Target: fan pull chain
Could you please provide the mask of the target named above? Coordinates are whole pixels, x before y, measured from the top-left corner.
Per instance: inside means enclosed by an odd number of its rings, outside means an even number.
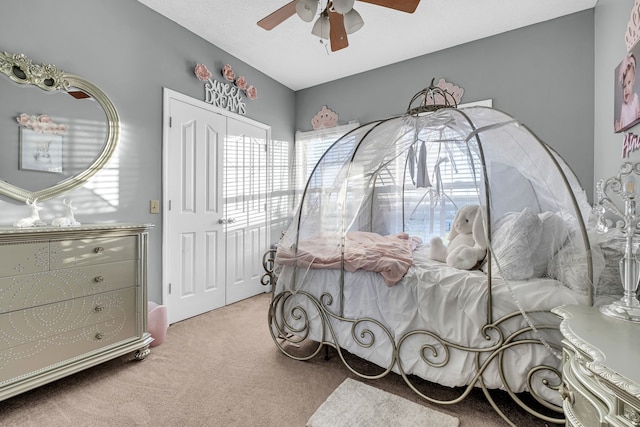
[[[319,41],[321,45],[325,48],[326,53],[329,57],[330,53],[328,48],[328,44],[322,39],[319,40]]]

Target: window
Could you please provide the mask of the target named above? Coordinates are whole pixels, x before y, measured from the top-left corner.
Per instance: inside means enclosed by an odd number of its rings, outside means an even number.
[[[292,153],[290,141],[277,141],[273,140],[269,145],[268,157],[270,189],[269,211],[270,225],[270,241],[277,241],[282,233],[290,223],[292,210],[293,189],[292,180],[293,179],[291,153]]]
[[[292,202],[294,209],[299,204],[306,184],[317,163],[328,148],[343,135],[359,126],[359,123],[351,123],[346,125],[312,131],[296,133],[294,151],[295,149],[294,182],[294,196]],[[328,171],[319,171],[314,180],[314,188],[321,188],[325,180],[325,175],[334,176]],[[334,165],[341,168],[342,163]],[[332,164],[335,162],[327,162],[327,164]]]

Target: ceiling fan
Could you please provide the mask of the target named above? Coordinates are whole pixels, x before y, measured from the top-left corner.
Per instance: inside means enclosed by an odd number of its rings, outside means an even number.
[[[355,0],[327,0],[325,8],[315,22],[312,29],[312,34],[330,40],[331,51],[336,51],[348,47],[347,35],[356,31],[364,25],[362,18],[353,8]],[[293,0],[257,22],[257,25],[267,30],[271,30],[295,14],[307,22],[311,22],[317,14],[319,4],[324,2],[321,0]],[[358,0],[360,1],[408,13],[413,13],[421,0]]]

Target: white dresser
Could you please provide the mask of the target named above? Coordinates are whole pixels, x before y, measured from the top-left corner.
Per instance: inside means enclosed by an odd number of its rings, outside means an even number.
[[[563,364],[563,384],[560,391],[563,398],[563,406],[568,426],[640,426],[640,324],[616,319],[603,315],[596,307],[580,306],[563,306],[551,310],[564,319],[560,327],[564,337]]]
[[[116,357],[131,353],[140,360],[148,355],[151,337],[147,330],[146,259],[148,225],[128,225],[120,224],[60,228],[44,227],[21,229],[0,229],[0,401],[17,394]]]

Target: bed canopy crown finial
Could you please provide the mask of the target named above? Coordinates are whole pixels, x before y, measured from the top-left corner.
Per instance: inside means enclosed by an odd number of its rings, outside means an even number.
[[[425,112],[432,112],[444,108],[457,108],[462,96],[464,89],[446,81],[442,78],[435,85],[435,78],[432,78],[430,85],[414,95],[411,100],[407,109],[407,114],[417,114]],[[415,106],[413,105],[420,99],[419,105]]]

